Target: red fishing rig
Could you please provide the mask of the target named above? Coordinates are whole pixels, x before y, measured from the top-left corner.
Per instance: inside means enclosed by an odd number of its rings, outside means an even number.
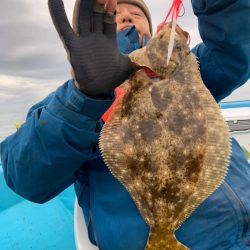
[[[164,25],[168,20],[171,14],[171,20],[172,22],[178,18],[179,16],[180,10],[182,3],[182,1],[180,0],[173,0],[173,2],[165,18],[162,23],[159,24],[157,28],[157,33],[161,30]]]
[[[161,30],[168,20],[171,15],[171,29],[169,43],[168,47],[167,64],[169,63],[173,50],[174,46],[175,36],[175,32],[177,20],[179,16],[180,10],[182,3],[182,1],[180,0],[173,0],[172,4],[163,22],[158,25],[157,29],[157,33]],[[188,34],[188,42],[190,37]]]

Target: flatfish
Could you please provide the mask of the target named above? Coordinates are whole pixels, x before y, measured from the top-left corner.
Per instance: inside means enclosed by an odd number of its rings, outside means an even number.
[[[145,249],[150,250],[181,250],[189,249],[176,239],[174,233],[181,225],[184,220],[221,184],[227,172],[231,148],[229,129],[221,113],[218,105],[202,81],[196,57],[191,52],[181,29],[177,25],[173,53],[168,64],[167,59],[168,44],[171,28],[167,23],[149,42],[146,47],[135,51],[129,55],[132,61],[139,66],[148,68],[156,73],[158,77],[151,79],[145,72],[144,68],[138,69],[125,84],[125,94],[121,96],[101,132],[99,144],[104,161],[114,176],[123,184],[130,194],[144,219],[150,227],[150,233]]]

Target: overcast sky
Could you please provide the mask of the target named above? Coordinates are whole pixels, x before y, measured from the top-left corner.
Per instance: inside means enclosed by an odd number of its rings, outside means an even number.
[[[48,12],[47,0],[1,0],[0,17],[0,102],[0,139],[12,130],[16,121],[20,121],[25,118],[25,114],[30,106],[44,97],[51,91],[70,78],[70,68],[66,58],[66,54],[59,38],[54,28]],[[186,30],[188,30],[191,36],[191,47],[200,41],[196,18],[193,14],[191,7],[190,0],[184,0],[185,11],[185,15],[179,19],[179,24]],[[172,1],[162,0],[146,0],[149,6],[152,14],[154,27],[163,20]],[[233,96],[229,97],[227,100],[250,99],[250,83],[247,83],[244,87],[235,92]],[[74,0],[65,0],[65,7],[70,20],[71,20]]]

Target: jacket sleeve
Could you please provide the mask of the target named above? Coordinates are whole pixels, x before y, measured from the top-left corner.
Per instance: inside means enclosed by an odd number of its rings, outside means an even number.
[[[93,157],[97,154],[99,133],[101,128],[100,117],[113,102],[114,96],[110,99],[106,100],[98,100],[89,98],[77,89],[72,81],[69,81],[57,89],[55,93],[50,95],[43,101],[36,105],[29,111],[26,122],[13,134],[5,139],[0,146],[2,164],[7,185],[17,193],[27,199],[39,203],[45,202],[52,198],[69,186],[76,180],[78,171],[85,162]]]
[[[192,0],[192,4],[195,15],[198,17],[199,30],[203,43],[196,46],[193,50],[200,62],[201,75],[205,84],[217,101],[219,101],[227,96],[234,90],[246,82],[250,76],[250,1],[242,0]]]

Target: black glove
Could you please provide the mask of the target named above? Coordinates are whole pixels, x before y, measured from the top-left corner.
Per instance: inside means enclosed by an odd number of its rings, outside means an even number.
[[[74,15],[74,25],[75,32],[71,27],[67,18],[62,0],[49,0],[48,3],[51,16],[58,33],[67,51],[69,60],[72,66],[74,76],[76,83],[81,90],[89,96],[95,98],[104,98],[109,96],[114,89],[116,87],[126,80],[133,70],[133,65],[127,55],[121,54],[117,45],[115,15],[111,16],[110,14],[104,13],[104,6],[96,4],[94,0],[77,0]]]

